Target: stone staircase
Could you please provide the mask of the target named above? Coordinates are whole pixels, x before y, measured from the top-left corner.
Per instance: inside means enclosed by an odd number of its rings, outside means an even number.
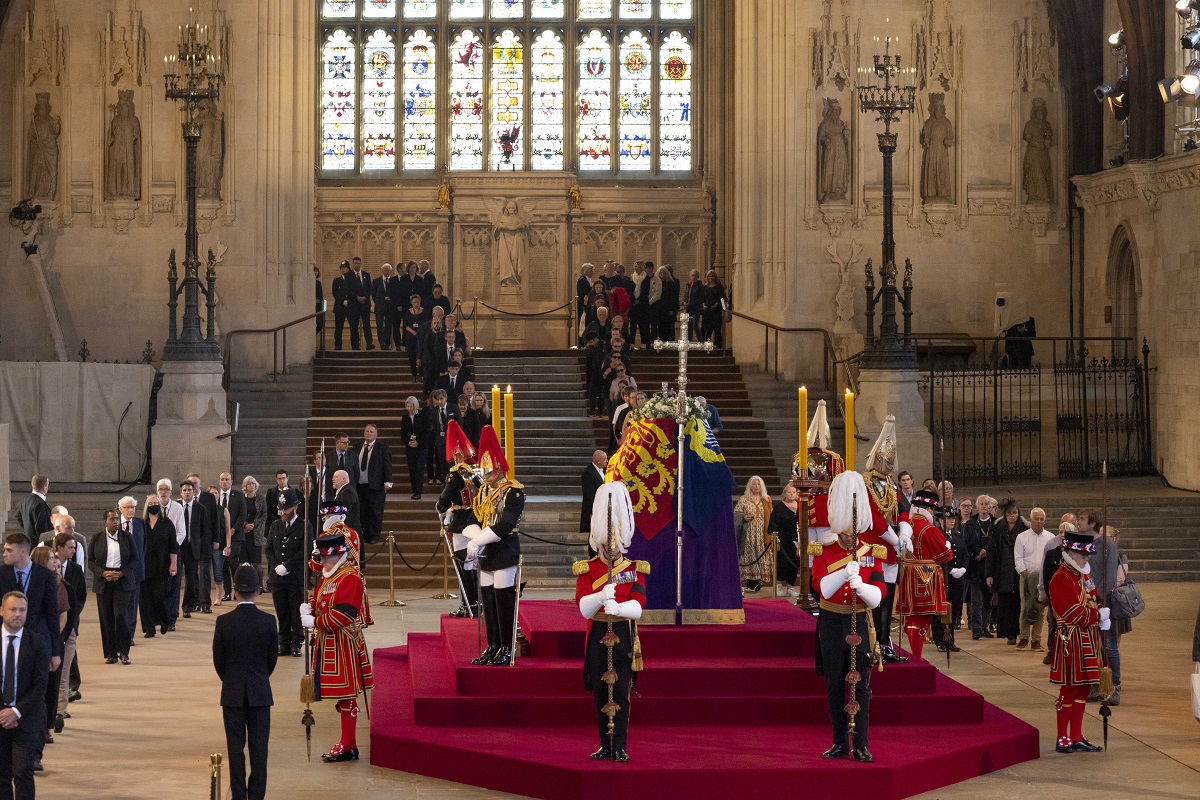
[[[280,469],[286,469],[292,478],[292,485],[299,486],[304,467],[306,422],[311,413],[313,370],[311,366],[295,366],[275,380],[269,378],[253,381],[233,381],[229,389],[229,399],[239,404],[239,428],[232,441],[233,474],[238,485],[245,476],[253,475],[265,489],[273,485],[275,472]]]

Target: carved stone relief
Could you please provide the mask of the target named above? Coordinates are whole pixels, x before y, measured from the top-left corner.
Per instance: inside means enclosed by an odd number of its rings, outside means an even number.
[[[25,198],[57,200],[59,173],[59,141],[61,126],[59,117],[51,115],[50,96],[49,92],[38,92],[32,119],[29,125],[26,144],[27,148]]]
[[[117,104],[112,107],[112,117],[108,130],[105,167],[105,198],[112,200],[137,200],[141,198],[142,143],[141,124],[134,110],[133,90],[120,90]]]
[[[954,126],[946,116],[944,93],[936,92],[929,95],[930,114],[921,129],[920,142],[923,152],[921,167],[921,195],[924,203],[952,203],[954,199],[954,160],[951,155],[951,148],[955,145]]]

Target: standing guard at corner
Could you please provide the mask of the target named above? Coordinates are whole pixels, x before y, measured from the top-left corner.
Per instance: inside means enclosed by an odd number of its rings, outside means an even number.
[[[336,503],[328,503],[321,506],[321,526],[320,530],[322,534],[344,534],[348,548],[347,562],[357,570],[363,584],[363,594],[361,608],[363,628],[374,624],[370,608],[370,604],[366,586],[366,577],[362,565],[361,544],[358,532],[344,523],[348,509]],[[319,573],[321,569],[320,556],[314,542],[314,546],[307,566],[315,573]]]
[[[921,659],[923,646],[934,617],[948,617],[949,612],[942,564],[953,560],[953,552],[947,543],[944,534],[933,521],[940,505],[937,493],[922,489],[913,496],[911,515],[913,554],[902,563],[896,609],[905,623],[910,652],[914,658]]]
[[[471,663],[479,665],[507,666],[512,664],[515,639],[517,588],[517,569],[520,558],[519,522],[526,502],[522,484],[508,477],[509,467],[493,426],[484,426],[481,432],[479,448],[479,467],[484,476],[483,483],[473,500],[474,522],[462,531],[467,538],[467,560],[478,560],[480,591],[489,647]]]
[[[862,536],[865,542],[883,547],[884,554],[881,558],[886,593],[874,611],[874,626],[884,662],[902,663],[908,660],[896,652],[891,640],[891,626],[899,568],[900,554],[911,550],[911,529],[906,515],[898,512],[897,486],[891,476],[896,462],[897,452],[894,416],[889,414],[866,460],[867,470],[862,476],[866,485],[871,507],[871,528]]]
[[[446,460],[453,463],[447,475],[445,484],[435,506],[444,528],[452,534],[454,568],[458,571],[464,596],[459,608],[449,615],[455,617],[466,617],[472,615],[471,609],[478,608],[479,581],[478,560],[467,560],[467,548],[470,540],[463,532],[467,527],[476,522],[472,508],[474,497],[479,487],[477,475],[474,464],[475,450],[462,428],[456,420],[449,420],[446,431]]]

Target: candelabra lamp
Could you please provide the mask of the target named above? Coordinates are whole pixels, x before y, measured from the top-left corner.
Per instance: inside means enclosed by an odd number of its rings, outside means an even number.
[[[216,361],[222,359],[215,331],[215,266],[210,260],[205,285],[201,283],[197,222],[197,155],[202,127],[196,116],[203,102],[217,100],[224,80],[219,56],[213,53],[208,26],[195,24],[190,11],[188,24],[179,26],[179,39],[176,53],[165,57],[165,99],[180,102],[183,113],[182,130],[186,153],[186,225],[182,283],[178,282],[174,250],[171,254],[168,274],[170,321],[168,337],[163,354],[164,361]],[[202,333],[198,301],[202,292],[207,300],[207,331]],[[184,299],[182,330],[176,330],[177,299],[181,293]]]

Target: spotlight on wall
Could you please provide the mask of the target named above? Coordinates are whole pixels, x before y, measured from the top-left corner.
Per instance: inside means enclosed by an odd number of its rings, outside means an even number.
[[[1200,49],[1200,27],[1195,27],[1188,30],[1181,36],[1180,43],[1181,47],[1186,50],[1191,50]]]
[[[1187,67],[1184,74],[1179,79],[1180,89],[1183,93],[1190,94],[1194,96],[1200,93],[1200,60],[1193,60]]]
[[[1123,74],[1117,81],[1096,87],[1094,91],[1097,100],[1108,105],[1109,109],[1117,121],[1122,121],[1129,116],[1128,99],[1128,77]]]
[[[1175,4],[1175,8],[1177,12],[1182,18],[1187,19],[1193,10],[1200,9],[1200,0],[1177,0]]]
[[[1123,29],[1115,32],[1109,35],[1107,40],[1110,46],[1116,48],[1123,47],[1125,43]]]
[[[1168,76],[1157,83],[1163,103],[1169,103],[1177,101],[1184,95],[1181,86],[1181,78],[1178,76]]]

